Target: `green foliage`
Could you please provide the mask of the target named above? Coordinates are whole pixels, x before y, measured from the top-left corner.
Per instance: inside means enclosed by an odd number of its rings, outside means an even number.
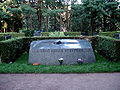
[[[26,35],[24,33],[20,33],[12,32],[9,32],[5,33],[0,33],[0,36],[9,35],[13,37],[24,37]]]
[[[6,9],[10,12],[8,13],[11,14],[11,18],[15,20],[16,19],[21,19],[21,15],[22,13],[21,9],[17,8],[8,8]]]
[[[10,17],[10,15],[6,13],[6,12],[1,9],[0,10],[0,20],[9,19]]]
[[[81,35],[81,32],[64,32],[65,36],[72,36],[70,37],[75,36],[76,36],[76,37]]]
[[[80,32],[88,31],[88,29],[90,33],[92,33],[100,31],[114,31],[119,30],[120,24],[119,26],[120,14],[119,16],[120,12],[120,9],[118,8],[119,2],[116,0],[82,0],[83,4],[79,5],[72,5],[72,29],[75,31],[82,31]],[[75,27],[77,28],[74,28]]]
[[[120,31],[113,31],[111,32],[100,32],[99,35],[106,36],[114,37],[115,32],[116,33],[120,33]]]
[[[41,32],[41,36],[49,36],[50,32]]]
[[[1,6],[0,7],[0,21],[1,21],[3,21],[1,22],[0,23],[1,25],[0,29],[2,30],[3,22],[4,22],[6,22],[8,26],[7,27],[7,31],[15,30],[13,31],[17,32],[18,32],[18,31],[22,26],[22,12],[20,8],[16,7],[13,8],[9,6],[5,5]]]
[[[31,6],[26,4],[22,4],[21,7],[22,12],[28,14],[33,14],[37,12],[36,9],[32,8]]]
[[[22,51],[23,43],[23,39],[21,38],[17,38],[15,39],[11,39],[3,41],[0,41],[0,57],[3,63],[4,62],[9,63],[10,61],[14,62],[18,56],[19,57],[23,52]]]
[[[57,9],[51,10],[47,9],[46,11],[46,8],[42,15],[45,16],[54,16],[59,14],[57,13],[61,13],[65,11],[62,9]]]
[[[64,32],[50,32],[49,37],[65,37]]]
[[[44,0],[44,3],[42,5],[42,19],[43,17],[42,25],[42,29],[50,32],[59,31],[61,31],[60,22],[62,21],[64,24],[63,19],[64,17],[61,17],[61,15],[62,13],[66,12],[64,8],[65,8],[64,2],[66,1],[64,0]],[[61,18],[60,20],[60,16]]]
[[[22,3],[21,8],[23,15],[23,28],[25,28],[33,30],[38,29],[38,23],[37,10],[31,7],[30,5],[23,4]]]
[[[72,24],[71,25],[71,31],[75,32],[79,31],[83,31],[82,30],[83,27],[85,31],[85,29],[82,25],[81,27],[82,21],[82,17],[81,16],[83,13],[82,5],[72,5],[72,15],[71,20]],[[85,23],[84,26],[86,25]],[[84,20],[84,22],[85,22],[85,21]]]
[[[23,33],[24,33],[26,37],[32,37],[34,32],[34,30],[21,30],[18,32]]]
[[[41,32],[41,36],[50,36],[51,33],[53,37],[54,36],[62,36],[62,37],[66,36],[70,37],[68,36],[72,37],[76,37],[81,35],[81,33],[79,32]],[[53,35],[54,34],[56,35]]]
[[[96,40],[96,46],[95,47],[97,51],[105,57],[109,59],[111,61],[119,61],[120,59],[120,40],[117,40],[113,38],[105,36],[98,36]]]
[[[2,36],[0,36],[0,41],[4,40],[4,37]]]

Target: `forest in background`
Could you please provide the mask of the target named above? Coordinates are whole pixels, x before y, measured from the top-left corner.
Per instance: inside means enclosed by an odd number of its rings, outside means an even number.
[[[118,0],[84,0],[80,1],[83,3],[79,4],[78,5],[77,0],[9,0],[3,1],[1,0],[0,3],[0,28],[1,32],[19,32],[19,30],[24,30],[22,29],[31,30],[40,30],[48,32],[54,31],[67,32],[88,32],[92,35],[97,32],[97,33],[101,31],[115,31],[120,30],[120,2],[119,4]]]

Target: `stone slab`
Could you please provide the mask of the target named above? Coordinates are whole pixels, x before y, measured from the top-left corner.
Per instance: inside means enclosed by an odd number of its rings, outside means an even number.
[[[119,39],[120,39],[120,33],[115,33],[114,36],[114,38]]]
[[[95,62],[95,58],[93,50],[91,44],[87,40],[83,40],[69,39],[55,39],[53,40],[43,40],[35,41],[31,42],[29,53],[29,63],[31,64],[35,63],[39,63],[45,65],[58,65],[60,64],[58,60],[61,58],[65,59],[63,60],[63,64],[77,64],[77,60],[80,59],[84,60],[84,63],[90,63]]]

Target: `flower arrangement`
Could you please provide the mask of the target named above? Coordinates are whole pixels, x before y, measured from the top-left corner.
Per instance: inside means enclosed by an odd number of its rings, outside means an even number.
[[[84,60],[82,59],[78,59],[77,62],[79,64],[83,64],[84,62]]]
[[[64,60],[65,59],[62,58],[58,59],[58,60],[60,64],[61,65],[62,65]]]

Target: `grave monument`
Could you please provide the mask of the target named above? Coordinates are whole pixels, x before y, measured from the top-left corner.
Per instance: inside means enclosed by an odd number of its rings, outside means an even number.
[[[76,64],[80,61],[82,61],[82,63],[91,63],[96,61],[95,58],[93,50],[91,44],[87,40],[71,39],[54,39],[52,40],[43,40],[35,41],[31,42],[30,46],[29,55],[29,64],[40,63],[38,64],[47,65],[57,65],[68,64],[68,65],[72,64]]]

